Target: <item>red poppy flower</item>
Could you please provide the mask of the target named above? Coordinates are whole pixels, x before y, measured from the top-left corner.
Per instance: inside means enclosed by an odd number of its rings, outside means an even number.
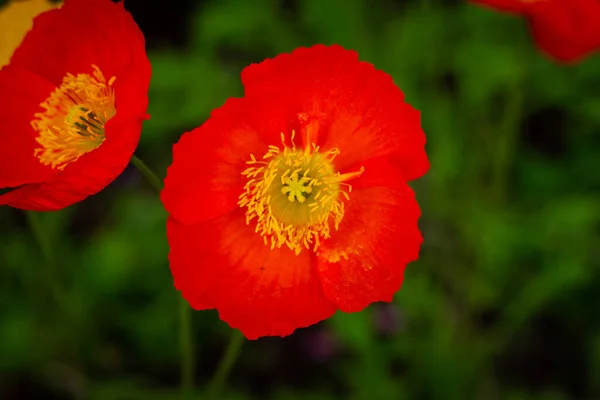
[[[12,188],[9,192],[0,196],[0,203],[17,208],[44,211],[61,209],[100,191],[120,174],[126,166],[139,140],[142,123],[146,117],[147,93],[151,72],[150,64],[146,56],[143,36],[129,13],[124,10],[122,3],[115,4],[109,0],[66,0],[62,7],[42,14],[35,19],[33,26],[14,53],[9,64],[0,71],[0,188]]]
[[[229,100],[200,127],[183,135],[173,150],[173,163],[169,168],[161,198],[168,212],[167,233],[170,245],[170,263],[175,285],[195,310],[217,308],[222,319],[251,339],[269,335],[284,336],[329,317],[337,310],[355,313],[375,301],[390,301],[401,285],[406,264],[417,259],[422,240],[417,224],[420,210],[407,181],[422,176],[429,166],[424,149],[425,137],[420,127],[419,113],[405,102],[403,94],[394,84],[391,77],[365,62],[359,62],[357,54],[337,46],[304,48],[248,67],[241,73],[246,97]]]
[[[469,0],[475,3],[479,3],[503,11],[521,14],[528,19],[532,34],[539,48],[554,59],[560,62],[576,62],[600,49],[600,0]]]

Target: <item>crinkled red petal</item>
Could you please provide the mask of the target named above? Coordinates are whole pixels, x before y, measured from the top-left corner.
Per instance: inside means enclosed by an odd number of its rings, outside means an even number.
[[[35,139],[37,134],[33,129],[30,122],[34,114],[44,110],[39,106],[54,89],[50,83],[27,70],[11,66],[6,66],[0,72],[0,188],[18,187],[25,184],[43,182],[56,172],[39,162],[38,158],[34,156],[34,149],[39,146]]]
[[[379,158],[365,162],[365,172],[362,177],[352,181],[353,187],[340,228],[324,245],[318,257],[318,266],[325,294],[332,301],[336,303],[340,310],[348,312],[360,311],[369,304],[379,301],[390,301],[401,286],[404,270],[407,264],[417,259],[422,239],[417,223],[420,213],[414,194],[403,178],[403,172],[387,159]]]
[[[312,325],[331,316],[335,311],[335,305],[324,296],[315,266],[314,254],[303,252],[298,256],[284,248],[271,250],[263,242],[262,237],[254,232],[245,222],[244,213],[241,209],[213,220],[194,225],[185,225],[169,218],[167,232],[171,251],[169,257],[175,285],[193,308],[199,309],[216,308],[219,312],[220,318],[234,328],[239,329],[249,340],[264,336],[287,336],[296,329]]]
[[[359,67],[358,54],[354,51],[345,49],[338,45],[329,46],[321,45],[316,45],[309,48],[303,47],[298,48],[290,53],[283,53],[271,59],[267,59],[259,63],[249,65],[241,72],[241,77],[244,87],[245,95],[258,95],[272,91],[276,93],[285,92],[285,88],[292,87],[303,89],[312,89],[318,84],[337,79],[343,81],[347,79],[344,75],[353,75]],[[295,93],[289,93],[290,97]]]
[[[252,153],[258,160],[267,152],[269,145],[281,145],[280,133],[290,131],[289,123],[295,119],[287,116],[287,107],[268,98],[260,99],[229,99],[224,106],[212,112],[211,118],[200,127],[183,135],[179,142],[173,148],[173,163],[168,169],[164,189],[161,194],[161,199],[166,209],[172,217],[185,224],[192,224],[217,217],[238,208],[239,197],[247,180],[240,174],[249,167],[248,162]]]
[[[58,86],[66,74],[93,73],[92,65],[98,66],[107,80],[114,78],[116,115],[105,125],[105,141],[96,149],[84,155],[42,183],[32,182],[0,198],[0,204],[6,204],[19,208],[47,211],[63,208],[98,192],[115,179],[127,165],[139,141],[142,122],[146,118],[147,94],[151,72],[151,68],[145,53],[144,39],[136,24],[120,3],[116,4],[108,0],[67,0],[61,8],[44,13],[35,19],[33,27],[11,59],[11,66],[25,68]],[[32,119],[32,115],[27,118],[27,123]]]
[[[303,115],[314,123],[313,130],[319,133],[313,136],[314,141],[325,150],[335,147],[339,148],[340,154],[336,159],[336,166],[340,171],[361,160],[389,154],[402,161],[399,165],[403,168],[406,179],[414,179],[423,175],[429,167],[424,149],[425,136],[419,125],[419,113],[404,101],[404,96],[388,74],[377,70],[369,63],[359,62],[356,52],[348,51],[337,45],[331,46],[316,45],[310,48],[300,48],[289,54],[283,54],[258,64],[254,64],[243,70],[242,76],[246,97],[259,96],[270,96],[274,102],[294,100],[294,112]]]

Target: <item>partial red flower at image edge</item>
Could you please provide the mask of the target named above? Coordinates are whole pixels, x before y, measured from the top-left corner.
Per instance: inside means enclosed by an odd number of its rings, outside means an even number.
[[[266,336],[284,336],[325,319],[337,311],[357,312],[374,302],[391,300],[401,286],[406,265],[417,259],[422,238],[417,225],[420,211],[413,192],[407,182],[423,175],[429,168],[419,113],[404,101],[404,96],[390,76],[359,60],[357,53],[340,47],[319,45],[296,50],[248,67],[241,73],[246,96],[229,100],[200,127],[184,134],[173,150],[173,163],[169,168],[161,198],[168,213],[167,232],[170,248],[169,260],[175,286],[196,310],[217,309],[221,319],[250,339]]]
[[[552,59],[560,63],[572,64],[580,62],[585,58],[600,51],[600,1],[594,0],[468,0],[472,3],[503,12],[507,12],[520,15],[527,19],[531,33],[538,48]]]
[[[8,193],[0,195],[0,203],[17,208],[41,211],[52,211],[66,207],[100,191],[116,178],[126,167],[139,141],[142,123],[147,117],[147,94],[151,73],[151,68],[145,52],[144,37],[130,15],[123,7],[123,3],[114,3],[109,0],[66,0],[62,7],[40,14],[7,65],[0,72],[0,189],[8,189]],[[86,32],[75,38],[72,32]]]

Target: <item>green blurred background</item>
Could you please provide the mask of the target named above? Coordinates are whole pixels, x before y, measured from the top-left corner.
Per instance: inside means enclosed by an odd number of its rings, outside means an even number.
[[[600,399],[600,99],[600,56],[593,57],[574,67],[557,66],[535,50],[522,20],[456,1],[328,0],[125,0],[125,4],[144,32],[153,66],[149,113],[137,154],[163,177],[171,159],[171,147],[183,132],[199,125],[229,97],[243,94],[239,74],[246,65],[304,45],[336,43],[358,51],[360,58],[391,74],[412,105],[421,110],[432,170],[413,185],[424,214],[419,222],[425,239],[419,261],[407,266],[404,285],[391,304],[375,304],[360,314],[337,314],[332,319],[284,338],[268,338],[245,343],[221,399],[484,400],[525,400]],[[132,166],[103,192],[65,210],[41,215],[59,268],[49,269],[34,239],[23,212],[2,206],[0,213],[0,399],[178,399],[180,360],[177,296],[168,267],[164,209],[150,186]],[[193,334],[197,366],[194,378],[200,400],[232,333],[213,310],[193,313]]]

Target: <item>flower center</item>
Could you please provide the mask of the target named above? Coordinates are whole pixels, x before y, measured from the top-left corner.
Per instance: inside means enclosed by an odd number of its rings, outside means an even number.
[[[242,175],[248,179],[238,203],[241,207],[246,207],[246,224],[256,220],[255,232],[263,236],[264,243],[272,249],[286,246],[298,254],[305,248],[316,252],[322,240],[331,237],[331,227],[337,230],[344,216],[344,203],[341,196],[348,200],[352,187],[343,182],[363,174],[364,168],[357,172],[342,174],[335,171],[332,162],[339,153],[339,149],[334,148],[322,153],[319,147],[313,144],[303,149],[297,149],[293,141],[296,132],[292,131],[290,148],[286,145],[283,132],[281,136],[283,150],[272,144],[260,161],[251,153],[250,160],[246,162],[250,167],[243,171]]]
[[[62,170],[70,163],[76,160],[83,155],[99,147],[105,139],[105,131],[104,127],[107,121],[115,115],[115,99],[113,85],[116,78],[112,77],[107,83],[100,69],[93,64],[94,74],[79,74],[75,76],[69,73],[63,79],[62,84],[40,105],[45,111],[34,115],[35,119],[31,123],[32,127],[40,135],[35,139],[42,147],[34,149],[34,155],[45,165],[49,165],[54,169]]]

